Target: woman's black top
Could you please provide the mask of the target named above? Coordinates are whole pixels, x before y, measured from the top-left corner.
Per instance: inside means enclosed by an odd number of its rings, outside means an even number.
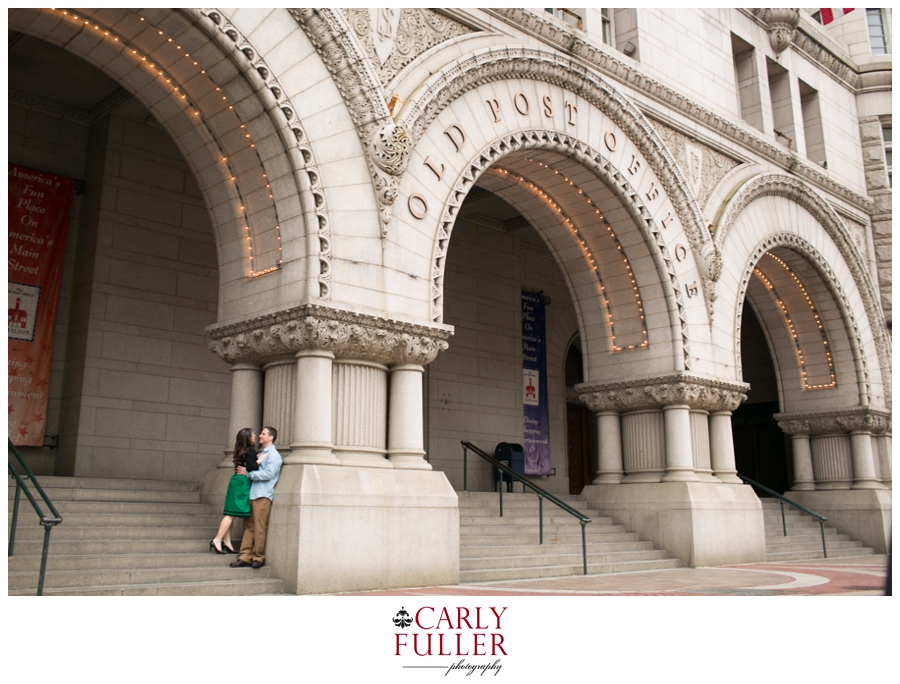
[[[244,453],[244,466],[248,472],[258,470],[259,466],[257,461],[258,453],[251,449]]]

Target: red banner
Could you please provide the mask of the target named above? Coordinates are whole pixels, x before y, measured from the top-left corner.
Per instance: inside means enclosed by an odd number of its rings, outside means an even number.
[[[14,445],[39,446],[43,444],[55,319],[74,180],[8,164],[8,274],[9,298],[8,321],[8,435]]]

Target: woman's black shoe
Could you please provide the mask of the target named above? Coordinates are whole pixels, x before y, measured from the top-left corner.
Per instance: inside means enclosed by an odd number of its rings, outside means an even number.
[[[226,552],[216,547],[213,540],[209,542],[209,550],[211,551],[215,551],[215,553],[220,554],[225,554]]]
[[[225,554],[238,554],[238,551],[235,549],[227,546],[223,544],[223,550]]]

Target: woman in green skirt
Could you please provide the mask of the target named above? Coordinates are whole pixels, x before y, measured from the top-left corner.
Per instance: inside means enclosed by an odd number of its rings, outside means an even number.
[[[237,554],[230,542],[230,532],[234,518],[245,518],[250,516],[249,492],[251,483],[248,477],[234,473],[231,478],[225,497],[224,516],[220,524],[216,535],[209,545],[210,551],[214,551],[218,554]],[[244,428],[238,432],[236,439],[233,460],[235,467],[243,466],[249,471],[257,470],[259,466],[255,449],[256,436],[251,428]]]

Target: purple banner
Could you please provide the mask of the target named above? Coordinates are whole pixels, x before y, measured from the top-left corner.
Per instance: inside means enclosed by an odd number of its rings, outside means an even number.
[[[524,447],[525,475],[551,475],[551,461],[549,431],[549,412],[546,373],[545,311],[543,295],[522,291],[522,331],[523,377]]]

